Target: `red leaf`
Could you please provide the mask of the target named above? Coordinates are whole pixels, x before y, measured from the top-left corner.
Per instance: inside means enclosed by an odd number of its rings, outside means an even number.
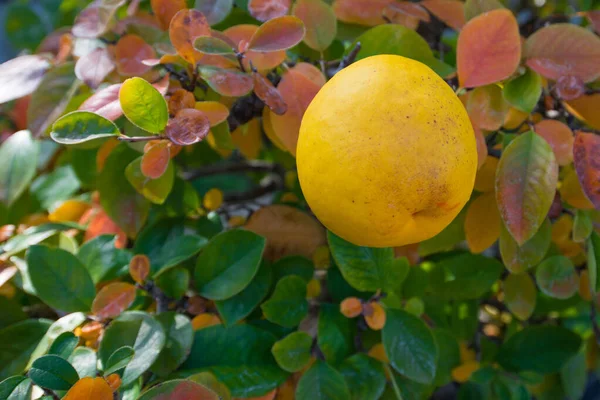
[[[127,242],[127,237],[124,231],[118,227],[118,225],[111,220],[102,208],[96,207],[91,209],[83,215],[80,221],[81,224],[88,224],[84,239],[84,243],[98,236],[107,234],[110,235],[117,235],[117,239],[115,247],[120,248],[124,248]]]
[[[285,60],[286,56],[285,51],[281,51],[265,53],[250,50],[245,53],[245,56],[243,62],[246,69],[249,69],[249,62],[252,62],[253,66],[260,71],[269,70],[278,66]],[[237,25],[227,29],[222,33],[225,35],[234,43],[234,47],[240,51],[244,42],[247,43],[258,29],[258,26],[254,25],[246,25]]]
[[[186,0],[151,0],[151,4],[152,10],[159,22],[160,26],[162,30],[167,30],[174,15],[179,11],[187,7]]]
[[[559,166],[564,166],[570,164],[573,160],[573,144],[574,142],[573,133],[569,127],[560,121],[554,120],[544,120],[537,123],[534,127],[534,131],[548,142],[552,148]]]
[[[303,41],[311,48],[318,51],[323,51],[328,48],[335,39],[337,31],[337,22],[336,17],[331,7],[322,0],[297,0],[294,6],[293,15],[301,19],[306,27],[306,34]]]
[[[114,69],[115,65],[106,48],[98,48],[82,57],[78,60],[75,66],[75,73],[78,78],[91,88],[97,88],[102,82]]]
[[[92,304],[91,312],[101,319],[115,318],[125,311],[134,300],[136,296],[136,287],[130,284],[123,282],[115,282],[103,287],[98,293]]]
[[[425,0],[419,3],[435,16],[454,30],[460,31],[466,22],[464,10],[464,3],[457,0]]]
[[[476,140],[478,157],[478,169],[482,167],[485,162],[488,155],[488,151],[486,141],[484,135],[479,127],[473,125]]]
[[[186,9],[178,11],[172,19],[169,29],[169,37],[178,54],[188,62],[195,65],[204,55],[193,48],[193,42],[196,37],[203,36],[211,36],[211,30],[207,20],[201,12],[193,9]]]
[[[573,152],[574,163],[578,178],[585,193],[594,205],[596,209],[600,209],[600,136],[590,133],[578,132],[575,138]]]
[[[200,141],[206,137],[210,128],[210,123],[207,117],[201,111],[194,109],[183,109],[178,112],[175,117],[168,122],[165,132],[168,138],[174,143],[181,146],[191,145]]]
[[[250,40],[248,45],[248,49],[256,51],[269,52],[284,50],[288,49],[301,42],[305,34],[305,28],[303,22],[299,18],[292,16],[282,16],[268,21],[259,27]]]
[[[277,115],[283,115],[287,110],[287,106],[278,90],[274,87],[270,81],[258,73],[253,73],[254,87],[255,94]]]
[[[476,87],[500,81],[510,76],[518,67],[521,55],[521,43],[518,24],[512,12],[508,10],[502,9],[492,11],[478,16],[469,21],[460,32],[457,47],[457,63],[459,82],[462,87]]]
[[[153,398],[153,400],[218,400],[221,398],[216,394],[203,386],[191,381],[182,381],[172,390],[166,393],[162,393]]]
[[[338,19],[344,22],[369,26],[373,26],[385,23],[386,22],[383,18],[385,8],[396,0],[337,0],[333,5],[333,9]]]
[[[426,10],[418,3],[413,3],[409,1],[398,1],[392,3],[385,8],[405,15],[411,17],[416,18],[422,21],[426,22],[430,22],[430,16]]]
[[[151,179],[157,179],[164,174],[168,166],[170,158],[170,143],[167,141],[160,141],[150,145],[142,157],[141,164],[141,171],[143,175]]]
[[[115,55],[118,72],[122,75],[127,76],[138,76],[143,74],[148,71],[151,67],[142,63],[143,60],[155,58],[156,54],[153,48],[142,39],[139,35],[129,34],[122,37],[117,43],[115,47]]]
[[[97,1],[93,2],[80,13],[75,20],[72,30],[73,36],[84,38],[96,38],[106,31],[115,13],[119,7],[125,3],[125,0],[114,0],[110,1]]]
[[[594,129],[600,129],[600,114],[598,111],[600,108],[600,94],[593,94],[589,95],[585,95],[573,100],[567,102],[566,105],[567,110],[577,118],[583,121]]]
[[[469,93],[466,107],[469,115],[474,126],[478,127],[485,130],[494,131],[500,128],[503,123],[510,106],[503,96],[502,91],[497,85],[488,85],[487,86],[479,87]]]
[[[0,104],[22,97],[31,93],[36,89],[50,66],[50,64],[45,58],[35,55],[27,55],[12,59],[0,65],[0,87],[3,89],[0,92]]]
[[[585,82],[590,82],[600,77],[600,38],[589,30],[569,23],[548,25],[539,30],[529,37],[525,43],[524,50],[524,55],[530,68],[547,78],[555,80],[564,75],[577,76]]]
[[[594,29],[597,33],[600,33],[600,10],[597,10],[593,11],[589,11],[586,13],[588,18]]]
[[[567,101],[577,99],[585,94],[585,85],[582,79],[578,77],[572,76],[562,76],[558,78],[554,87],[557,95],[562,99]]]
[[[143,284],[146,280],[150,272],[150,261],[147,255],[139,254],[132,257],[129,266],[129,272],[133,280],[139,284]]]
[[[263,22],[267,21],[271,19],[283,16],[287,14],[291,5],[291,0],[250,0],[248,4],[248,9],[251,16],[260,21]]]
[[[200,75],[208,84],[211,88],[221,95],[229,97],[239,97],[247,94],[252,90],[253,82],[251,75],[234,70],[224,69],[213,67],[202,67],[200,70]]]

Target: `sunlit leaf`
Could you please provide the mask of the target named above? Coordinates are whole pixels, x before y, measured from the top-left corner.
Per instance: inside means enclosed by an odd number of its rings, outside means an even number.
[[[158,20],[162,30],[168,30],[171,20],[176,13],[181,10],[187,8],[187,4],[186,0],[151,0],[151,7],[154,14]]]
[[[525,321],[531,316],[535,308],[537,292],[535,284],[528,274],[511,274],[504,280],[504,300],[509,310],[519,319]]]
[[[318,51],[323,51],[329,47],[336,37],[337,29],[337,20],[332,8],[322,0],[299,0],[295,2],[292,14],[302,20],[306,29],[306,33],[303,40],[311,48]]]
[[[501,257],[504,264],[509,271],[515,274],[522,273],[535,266],[543,259],[551,244],[551,224],[547,218],[533,237],[520,246],[503,226],[501,231],[499,244]]]
[[[488,155],[488,150],[485,138],[482,131],[479,127],[473,126],[473,128],[475,135],[477,148],[478,160],[478,169],[480,169],[484,164]]]
[[[502,224],[495,198],[494,192],[488,192],[478,197],[470,203],[466,216],[465,223],[465,233],[468,245],[473,253],[480,253],[489,247],[499,238]]]
[[[527,113],[531,113],[535,107],[542,93],[542,81],[540,75],[528,68],[524,74],[509,81],[505,85],[503,89],[503,94],[506,100],[518,109]]]
[[[573,148],[574,140],[573,133],[569,127],[563,123],[557,120],[551,120],[549,119],[538,122],[534,127],[534,131],[548,142],[552,148],[556,158],[557,162],[561,167],[569,164],[573,161]]]
[[[92,304],[91,310],[98,318],[103,319],[115,318],[125,311],[134,300],[136,296],[136,287],[130,284],[123,282],[113,282],[102,288],[96,296]]]
[[[121,37],[117,43],[114,50],[116,67],[118,72],[122,75],[127,76],[136,76],[141,75],[148,71],[151,67],[142,62],[143,60],[155,58],[156,56],[154,49],[139,36],[134,34],[128,34]]]
[[[138,77],[134,77],[126,80],[121,86],[119,93],[119,101],[124,114],[130,122],[142,129],[154,133],[160,133],[167,126],[168,114],[167,104],[160,92],[144,79]]]
[[[194,65],[204,56],[193,47],[193,41],[196,37],[203,36],[210,36],[211,32],[210,27],[206,18],[200,11],[192,9],[183,9],[176,13],[171,21],[169,29],[169,37],[178,54],[188,62]]]
[[[302,255],[309,258],[319,246],[326,244],[325,230],[315,219],[299,210],[290,206],[274,204],[264,207],[252,214],[245,227],[245,228],[268,239],[264,257],[270,260],[278,259],[288,255]]]
[[[33,140],[31,133],[27,130],[23,130],[12,134],[7,140],[0,145],[0,202],[10,206],[23,192],[31,182],[35,175],[36,171],[36,162],[39,152],[39,144]]]
[[[233,6],[234,0],[195,0],[195,8],[201,12],[205,16],[207,20],[210,25],[214,25],[224,20],[230,13]]]
[[[476,17],[469,21],[460,32],[457,48],[457,63],[459,82],[462,87],[474,87],[481,86],[499,81],[509,77],[518,67],[521,56],[521,44],[518,23],[511,11],[503,9],[491,11]]]
[[[304,37],[306,30],[303,23],[299,18],[292,16],[282,16],[270,20],[261,25],[251,38],[248,44],[248,49],[253,51],[270,52],[285,50],[297,45]]]
[[[558,179],[558,166],[551,148],[544,139],[532,132],[527,132],[514,139],[503,152],[499,163],[496,178],[496,196],[500,212],[506,227],[518,243],[522,245],[536,233],[542,224],[548,212],[553,201]]]
[[[36,55],[24,55],[10,60],[0,65],[0,85],[3,89],[0,95],[0,104],[22,97],[31,93],[35,90],[40,83],[45,73],[50,67],[50,63],[43,57]]]
[[[127,180],[136,191],[141,194],[147,199],[153,203],[158,204],[163,204],[173,187],[175,176],[175,169],[172,161],[167,160],[165,171],[158,178],[154,179],[149,178],[144,175],[141,169],[142,157],[139,157],[131,162],[125,169],[125,175]]]
[[[573,24],[561,23],[546,26],[537,31],[526,40],[524,48],[524,55],[528,66],[545,77],[555,80],[562,76],[567,75],[579,77],[585,82],[591,82],[600,76],[598,65],[600,61],[600,38],[592,32]]]
[[[253,81],[251,76],[245,73],[233,70],[214,67],[204,66],[200,68],[200,75],[214,91],[224,96],[233,97],[239,97],[248,94],[252,89],[253,85]]]
[[[118,8],[124,4],[126,0],[99,0],[91,3],[79,14],[75,20],[72,30],[74,36],[82,38],[95,38],[105,33],[113,19],[113,17]]]
[[[195,109],[182,109],[168,123],[165,132],[168,138],[174,143],[181,146],[187,146],[198,142],[205,138],[209,131],[210,127],[210,121],[203,112]]]
[[[560,299],[565,299],[571,297],[578,291],[579,283],[579,277],[572,263],[567,257],[561,256],[554,256],[548,258],[538,265],[536,272],[536,280],[540,290],[548,296]]]
[[[464,3],[458,0],[425,0],[420,3],[424,7],[435,16],[453,29],[458,31],[466,24],[464,9]]]
[[[283,115],[287,110],[287,106],[280,93],[272,84],[269,80],[258,73],[253,73],[254,87],[254,91],[259,98],[277,115]]]
[[[54,141],[64,144],[75,144],[98,139],[120,135],[118,127],[111,121],[95,113],[84,111],[74,111],[62,117],[53,124],[50,136]]]
[[[502,89],[495,85],[486,85],[488,86],[479,87],[471,92],[468,98],[466,108],[473,125],[485,130],[494,131],[500,128],[503,123],[510,106],[505,99],[502,93]]]
[[[102,82],[114,69],[115,65],[106,48],[97,48],[97,49],[80,58],[75,65],[75,73],[78,79],[82,80],[87,85],[92,88],[97,88]]]
[[[600,208],[600,163],[598,160],[600,148],[600,136],[590,133],[578,132],[575,138],[573,149],[573,154],[574,162],[578,178],[585,194],[591,201],[597,209]]]
[[[269,52],[267,53],[248,50],[244,55],[243,63],[246,69],[250,70],[250,62],[258,71],[265,71],[276,67],[282,63],[286,58],[286,54],[285,51]],[[245,24],[237,25],[227,29],[222,33],[234,43],[238,51],[242,51],[242,49],[250,40],[259,27],[255,25]]]
[[[101,400],[109,400],[113,399],[113,395],[112,390],[104,378],[100,377],[84,377],[75,383],[69,390],[63,400],[79,400],[85,398]]]
[[[194,48],[202,53],[206,54],[215,55],[233,55],[235,51],[230,45],[230,44],[219,38],[210,36],[198,36],[194,41]]]
[[[78,110],[93,112],[112,121],[113,121],[120,117],[123,113],[118,97],[121,84],[113,84],[98,91],[81,104]]]
[[[166,141],[162,141],[150,145],[142,157],[141,164],[141,171],[147,178],[156,179],[163,175],[167,169],[170,158],[170,143]]]
[[[229,115],[229,111],[223,103],[214,101],[204,101],[195,103],[195,108],[203,113],[208,119],[211,127],[218,125],[226,121]]]
[[[583,96],[565,103],[567,110],[577,118],[583,121],[595,129],[600,129],[600,115],[597,111],[600,106],[600,94],[592,94]]]
[[[274,18],[283,16],[287,14],[291,5],[291,0],[249,0],[248,5],[248,10],[251,16],[260,21],[264,22]]]

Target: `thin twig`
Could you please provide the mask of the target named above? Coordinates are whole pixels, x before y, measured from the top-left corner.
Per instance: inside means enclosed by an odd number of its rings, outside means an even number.
[[[128,142],[139,142],[157,140],[162,140],[167,139],[167,137],[163,135],[147,136],[139,136],[133,137],[123,136],[125,135],[117,137],[119,141]]]
[[[237,52],[239,53],[236,53],[236,57],[238,61],[240,68],[242,72],[246,72],[246,69],[243,63],[244,55],[245,54],[241,52]]]
[[[282,176],[285,174],[285,170],[281,165],[263,161],[241,161],[243,162],[221,164],[209,165],[200,169],[189,172],[183,176],[187,180],[193,180],[202,177],[239,172],[252,172],[275,173]]]
[[[144,284],[141,288],[146,291],[155,299],[157,306],[157,313],[165,312],[169,310],[169,303],[173,300],[167,296],[153,281],[149,281]]]
[[[346,67],[354,62],[356,58],[362,47],[361,43],[357,42],[355,46],[350,52],[348,55],[343,58],[336,73],[340,71]]]

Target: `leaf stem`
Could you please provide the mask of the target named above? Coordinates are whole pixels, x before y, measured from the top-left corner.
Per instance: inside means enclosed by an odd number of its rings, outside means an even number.
[[[353,63],[356,59],[356,58],[362,47],[361,42],[357,42],[355,46],[350,52],[348,55],[343,58],[336,73],[340,71],[344,68]]]
[[[242,52],[236,52],[236,57],[238,61],[240,68],[242,72],[247,72],[245,67],[243,63],[244,55],[244,53]]]
[[[386,371],[390,377],[396,397],[399,400],[403,400],[403,398],[400,390],[395,379],[393,372],[390,367],[388,363],[384,363],[384,367]]]
[[[119,142],[120,141],[127,142],[139,142],[157,140],[162,140],[167,139],[167,137],[163,135],[145,136],[137,136],[131,137],[123,135],[118,137]]]

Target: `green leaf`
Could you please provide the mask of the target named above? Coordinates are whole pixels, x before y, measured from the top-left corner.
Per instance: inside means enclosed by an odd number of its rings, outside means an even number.
[[[79,342],[79,338],[75,336],[72,332],[67,331],[60,334],[54,341],[51,345],[48,351],[48,354],[56,355],[65,359],[68,359],[71,354],[77,346]]]
[[[593,223],[589,213],[587,210],[583,210],[577,209],[575,215],[572,233],[573,241],[580,243],[586,241],[590,236],[593,230]]]
[[[190,273],[188,269],[181,267],[176,267],[167,270],[157,277],[155,282],[160,289],[169,297],[175,299],[181,298],[189,288],[190,278]]]
[[[124,386],[128,385],[133,382],[143,373],[150,368],[157,358],[165,343],[165,334],[160,323],[147,313],[135,311],[129,311],[123,313],[111,323],[105,331],[104,336],[99,348],[98,355],[102,366],[108,365],[109,357],[118,349],[124,346],[128,346],[133,347],[135,354],[132,360],[129,362],[122,375],[122,381]]]
[[[71,61],[52,68],[48,71],[32,96],[27,112],[28,129],[32,132],[33,137],[39,137],[45,134],[50,128],[52,123],[58,119],[65,110],[71,99],[81,84],[76,78],[74,71],[74,65]]]
[[[4,296],[0,296],[0,310],[3,310],[0,314],[0,329],[4,328],[13,324],[27,319],[28,317],[26,313],[22,309],[22,305]]]
[[[16,2],[7,4],[9,6],[5,9],[4,20],[4,29],[6,37],[15,49],[19,49],[26,48],[30,50],[34,50],[49,32],[48,30],[49,26],[43,20],[37,7],[35,8],[23,3]]]
[[[232,9],[233,5],[233,0],[195,0],[195,4],[194,8],[198,10],[204,14],[208,22],[211,26],[217,24],[225,19],[230,13]]]
[[[450,331],[440,328],[435,328],[433,332],[434,337],[438,351],[438,359],[434,383],[437,386],[442,386],[452,381],[451,373],[453,368],[457,367],[461,362],[459,345],[455,337]]]
[[[81,185],[73,169],[69,164],[55,169],[53,172],[39,176],[31,185],[30,191],[44,210],[50,210],[59,203],[70,198],[80,189]]]
[[[496,0],[466,0],[464,7],[465,13],[465,17],[467,21],[479,15],[493,10],[498,9],[505,8],[500,1]]]
[[[121,130],[111,121],[96,113],[85,111],[74,111],[63,116],[54,123],[50,135],[53,140],[59,143],[68,145],[81,143],[85,142],[119,135]]]
[[[524,74],[509,81],[504,85],[503,92],[504,98],[515,107],[520,110],[529,114],[533,111],[542,93],[542,80],[540,75],[528,68]]]
[[[535,308],[537,295],[537,289],[534,282],[528,274],[510,274],[504,281],[504,301],[508,309],[518,318],[523,321],[527,320],[532,314]]]
[[[197,254],[208,242],[206,238],[196,234],[184,225],[184,221],[180,219],[163,219],[145,228],[140,234],[134,246],[134,252],[137,254],[144,254],[148,256],[151,262],[151,274],[155,275],[181,263]]]
[[[0,147],[0,201],[9,207],[23,192],[32,180],[36,172],[36,162],[39,151],[39,144],[33,140],[30,131],[24,130],[12,134],[9,138],[4,141]]]
[[[389,54],[403,56],[423,63],[433,69],[436,73],[442,77],[449,75],[454,72],[454,68],[442,62],[435,58],[427,42],[417,33],[413,30],[398,24],[383,24],[370,29],[358,37],[355,41],[348,49],[353,49],[356,43],[361,42],[361,49],[356,58],[357,61],[371,56],[382,54]]]
[[[235,150],[237,147],[232,138],[231,135],[228,122],[225,121],[211,128],[211,131],[215,141],[215,145],[218,149],[225,150]]]
[[[46,320],[29,319],[12,325],[6,328],[0,330],[0,379],[4,379],[12,375],[18,374],[22,373],[26,366],[39,341],[43,338],[52,323]]]
[[[509,271],[516,274],[524,272],[536,265],[541,261],[549,249],[551,242],[551,223],[547,218],[533,237],[520,246],[514,239],[505,227],[503,226],[501,230],[499,242],[500,253],[504,264]]]
[[[302,278],[295,276],[288,276],[283,278],[278,282],[272,295],[269,299],[261,305],[262,310],[266,318],[270,321],[285,327],[295,327],[302,321],[308,312],[308,301],[306,300],[307,288],[307,284]]]
[[[31,380],[23,376],[14,376],[7,378],[0,383],[0,398],[7,400],[27,400],[31,399],[32,384]]]
[[[285,276],[294,275],[302,278],[308,283],[313,278],[314,270],[314,266],[311,260],[301,256],[287,256],[276,261],[271,267],[274,277],[273,281],[276,282]]]
[[[386,379],[383,366],[379,361],[364,354],[355,354],[348,358],[340,365],[339,369],[345,380],[351,395],[348,399],[355,400],[376,400],[380,398],[385,389],[386,383]]]
[[[250,325],[243,324],[226,327],[219,325],[208,327],[195,332],[194,342],[190,355],[182,367],[183,370],[192,370],[210,371],[224,384],[230,389],[232,397],[254,397],[263,395],[278,386],[287,378],[287,374],[278,367],[270,351],[276,339],[272,334]]]
[[[1,249],[3,250],[2,257],[7,258],[19,253],[31,246],[39,243],[47,239],[61,231],[72,229],[84,229],[81,225],[69,223],[51,223],[27,228],[22,234],[17,235],[5,242]]]
[[[177,369],[186,359],[190,352],[192,346],[194,335],[193,329],[189,319],[185,316],[174,312],[164,312],[155,317],[161,324],[166,334],[166,340],[165,345],[158,357],[152,366],[151,371],[159,376],[166,376]]]
[[[324,355],[327,362],[333,365],[337,365],[342,362],[345,358],[351,355],[354,349],[355,322],[341,314],[338,304],[331,304],[323,303],[320,308],[317,331],[317,342],[320,349]]]
[[[124,143],[116,147],[107,158],[104,166],[98,178],[97,186],[100,193],[101,205],[111,219],[130,237],[135,237],[147,219],[150,203],[131,186],[125,176],[125,170],[127,166],[134,159],[138,157],[138,153],[133,150]]]
[[[187,379],[194,382],[198,383],[208,388],[220,396],[220,400],[232,400],[230,390],[211,373],[209,372],[202,372],[188,377]]]
[[[598,270],[600,265],[600,235],[593,230],[587,242],[587,256],[590,286],[593,293],[597,293],[600,289],[600,274]]]
[[[238,230],[233,230],[216,235],[204,249],[198,258],[195,271],[195,279],[199,294],[212,300],[223,300],[232,297],[242,291],[251,281],[257,272],[266,243],[264,238],[250,231]]]
[[[560,299],[566,299],[571,297],[578,291],[579,285],[579,277],[571,260],[564,256],[554,256],[548,258],[538,265],[536,272],[536,281],[540,290],[548,296]]]
[[[53,390],[67,390],[75,383],[79,380],[79,376],[77,372],[70,363],[63,358],[56,355],[47,355],[39,358],[33,362],[32,367],[28,372],[29,378],[37,385],[41,387]]]
[[[395,291],[405,278],[403,270],[394,268],[394,253],[392,248],[373,248],[357,246],[346,241],[331,232],[328,232],[328,240],[333,257],[341,272],[345,280],[352,286],[360,291],[375,291],[380,289],[392,291]]]
[[[207,36],[200,36],[195,39],[193,44],[194,48],[202,53],[214,55],[235,55],[235,51],[228,43],[221,39],[217,37]]]
[[[236,295],[225,300],[219,301],[215,301],[215,305],[223,322],[227,325],[233,325],[249,315],[262,301],[268,293],[272,282],[272,268],[263,262],[257,273],[248,286]]]
[[[77,371],[80,378],[89,377],[96,377],[97,371],[96,367],[97,363],[97,358],[96,353],[93,349],[86,347],[77,347],[70,356],[68,360],[73,366]]]
[[[475,299],[481,297],[499,279],[503,269],[502,264],[494,259],[481,255],[464,252],[454,252],[437,255],[431,259],[436,262],[433,273],[439,274],[439,279],[432,279],[431,286],[434,294],[445,299]]]
[[[325,362],[319,360],[314,363],[309,370],[304,373],[298,383],[296,390],[296,400],[347,400],[351,398],[349,390],[344,379],[343,375]]]
[[[578,352],[582,342],[581,337],[570,330],[560,326],[543,325],[545,326],[529,326],[511,336],[508,340],[503,343],[497,357],[497,362],[506,370],[515,372],[530,371],[545,374],[558,372],[565,363]]]
[[[119,100],[124,114],[129,121],[140,128],[149,132],[158,134],[163,131],[168,121],[168,113],[167,104],[160,92],[144,79],[137,77],[126,79],[122,85],[119,92]]]
[[[522,245],[534,236],[544,221],[552,203],[555,195],[558,179],[558,166],[552,148],[543,138],[530,131],[518,136],[505,148],[498,164],[496,175],[496,197],[500,213],[506,227],[518,244]]]
[[[51,307],[68,312],[83,311],[89,311],[96,293],[93,282],[88,272],[80,261],[72,254],[64,250],[35,244],[28,249],[26,258],[31,282],[38,296]]]
[[[113,279],[128,273],[128,267],[132,257],[129,251],[115,247],[117,235],[100,235],[84,243],[78,250],[77,256],[89,272],[95,284],[105,280]]]
[[[586,369],[586,353],[581,349],[576,355],[570,358],[560,370],[560,376],[563,388],[568,399],[581,399],[583,396],[586,388],[587,378],[588,375]]]
[[[272,353],[279,366],[286,371],[291,372],[297,372],[301,370],[310,362],[313,339],[311,336],[304,332],[299,331],[292,333],[274,344],[271,350]]]
[[[128,365],[135,355],[135,350],[130,346],[124,346],[115,350],[109,357],[103,372],[104,376],[107,376],[125,368]]]
[[[203,385],[189,380],[171,380],[157,384],[145,392],[136,400],[172,400],[187,399],[212,400],[220,400],[219,396],[210,389]]]
[[[64,316],[53,322],[43,337],[39,340],[35,349],[31,355],[29,362],[26,369],[30,368],[34,360],[47,353],[54,341],[63,333],[72,331],[86,320],[86,315],[81,312],[76,312]]]
[[[144,175],[141,170],[141,163],[142,157],[139,157],[131,162],[126,168],[125,174],[130,184],[135,188],[137,192],[141,194],[150,201],[155,204],[163,204],[170,193],[174,183],[175,175],[175,169],[172,161],[169,162],[165,171],[158,179],[152,179],[145,176]]]
[[[382,341],[387,355],[392,366],[401,374],[410,379],[420,383],[431,383],[435,376],[438,357],[438,350],[432,332],[422,320],[411,314],[402,310],[386,309],[386,323],[382,331]]]

